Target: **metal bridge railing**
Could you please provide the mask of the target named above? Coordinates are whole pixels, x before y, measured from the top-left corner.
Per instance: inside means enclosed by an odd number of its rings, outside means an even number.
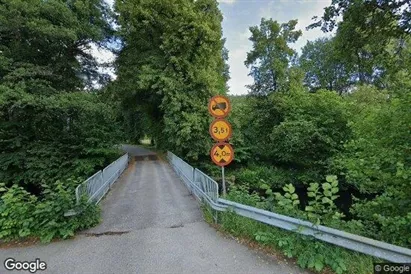
[[[177,156],[170,152],[167,152],[167,157],[172,167],[175,171],[180,177],[187,187],[192,194],[193,194],[199,199],[209,198],[212,201],[217,202],[219,197],[218,190],[219,192],[218,184],[210,177],[199,170],[194,168],[190,165]]]
[[[173,164],[172,166],[175,172],[178,174],[185,184],[190,191],[191,193],[193,190],[191,186],[191,182],[193,181],[194,168],[175,155],[168,151],[167,155],[169,162],[172,162]]]
[[[168,158],[171,165],[184,182],[190,191],[192,193],[203,202],[208,204],[211,208],[217,211],[232,211],[239,215],[273,226],[305,235],[311,236],[319,240],[355,251],[397,263],[411,263],[411,249],[409,249],[364,237],[339,230],[319,225],[303,220],[248,206],[238,203],[218,198],[218,184],[211,178],[199,170],[194,168],[172,153],[168,152]]]
[[[195,185],[196,185],[210,198],[215,202],[217,202],[219,198],[219,190],[217,182],[207,175],[205,174],[201,171],[195,168],[194,173],[194,177],[193,181]]]
[[[89,203],[99,203],[100,201],[108,191],[113,184],[117,180],[128,165],[128,154],[125,154],[101,171],[99,171],[82,183],[76,188],[76,199],[78,203],[83,195],[87,195]]]

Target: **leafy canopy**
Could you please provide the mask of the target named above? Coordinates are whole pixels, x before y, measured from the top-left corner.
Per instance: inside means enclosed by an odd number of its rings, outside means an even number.
[[[91,87],[93,80],[99,80],[97,64],[89,50],[92,43],[102,45],[111,37],[112,29],[107,19],[111,16],[109,9],[105,1],[99,0],[77,0],[67,1],[51,0],[47,1],[27,0],[9,0],[0,2],[0,82],[8,85],[22,87],[31,93],[44,94],[50,94],[60,90],[71,91],[81,89],[85,86]]]
[[[185,155],[191,159],[196,159],[201,155],[206,155],[210,144],[210,139],[206,133],[210,117],[207,112],[207,102],[214,94],[226,92],[227,68],[224,61],[227,57],[227,52],[223,48],[222,30],[221,26],[222,16],[216,0],[205,0],[193,1],[189,0],[157,1],[140,0],[132,2],[117,2],[116,9],[119,14],[120,34],[124,46],[120,53],[117,64],[118,70],[118,96],[122,103],[124,115],[128,117],[141,116],[145,122],[144,132],[140,132],[140,136],[145,133],[152,137],[160,148],[169,148],[180,155]]]
[[[249,86],[251,93],[262,95],[266,95],[272,92],[284,90],[288,79],[288,66],[297,53],[288,45],[297,41],[302,34],[301,30],[294,30],[297,24],[297,20],[290,20],[289,22],[281,24],[271,19],[266,19],[262,18],[260,25],[256,26],[250,27],[251,36],[249,39],[253,44],[251,51],[247,53],[247,57],[244,64],[250,69],[250,74],[254,79],[254,84]]]

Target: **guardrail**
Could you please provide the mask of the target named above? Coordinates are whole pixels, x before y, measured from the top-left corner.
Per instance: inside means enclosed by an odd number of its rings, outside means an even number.
[[[212,178],[205,174],[201,171],[197,169],[194,170],[193,182],[204,192],[206,196],[211,198],[212,201],[217,202],[219,198],[219,190],[218,185]]]
[[[210,177],[199,170],[194,168],[190,165],[177,156],[170,152],[167,152],[167,157],[173,168],[183,181],[191,193],[195,195],[199,199],[209,199],[214,202],[218,202],[219,195],[218,184]]]
[[[121,157],[112,163],[101,171],[99,171],[82,183],[76,188],[76,199],[78,204],[83,195],[88,195],[88,202],[98,204],[110,188],[119,177],[128,165],[128,154],[126,154]]]
[[[219,198],[218,197],[218,184],[212,179],[199,170],[194,168],[172,153],[168,151],[168,158],[172,167],[183,180],[191,193],[217,211],[232,211],[239,215],[270,225],[304,235],[308,235],[322,241],[389,261],[399,263],[411,263],[411,249],[409,249],[353,234],[320,225],[316,225],[310,222],[245,205]],[[191,178],[189,173],[192,169],[193,174]]]

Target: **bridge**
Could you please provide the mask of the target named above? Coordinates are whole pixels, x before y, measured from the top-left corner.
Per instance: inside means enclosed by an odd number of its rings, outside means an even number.
[[[102,210],[102,223],[95,228],[82,232],[73,239],[42,245],[4,249],[0,249],[0,256],[3,260],[10,257],[23,261],[33,261],[38,258],[47,263],[47,270],[41,273],[73,274],[78,273],[126,274],[135,273],[276,273],[280,274],[291,273],[308,273],[294,265],[290,265],[280,259],[255,250],[251,250],[234,239],[221,234],[203,220],[202,213],[199,204],[186,188],[179,177],[165,160],[157,159],[155,153],[140,147],[124,146],[125,150],[135,159],[123,173],[111,190],[101,202]],[[0,273],[8,273],[1,264]]]

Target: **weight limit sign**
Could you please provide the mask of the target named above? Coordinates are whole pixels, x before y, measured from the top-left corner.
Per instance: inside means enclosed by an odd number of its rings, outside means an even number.
[[[223,119],[215,119],[211,124],[209,130],[210,134],[214,140],[221,142],[230,139],[232,135],[232,128],[230,123]]]

